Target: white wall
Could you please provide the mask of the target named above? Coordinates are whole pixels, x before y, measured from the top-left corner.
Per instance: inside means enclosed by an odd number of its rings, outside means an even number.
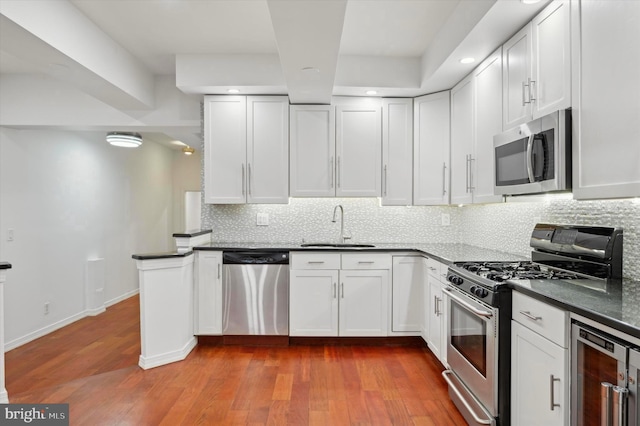
[[[56,130],[15,130],[0,126],[0,258],[13,264],[11,283],[5,289],[6,344],[9,349],[37,337],[84,315],[85,262],[97,256],[106,260],[105,301],[114,301],[136,292],[138,287],[137,271],[131,254],[173,250],[172,232],[173,222],[172,166],[174,150],[149,142],[135,150],[111,147],[104,140],[105,132],[75,132]],[[7,229],[14,229],[14,242],[7,241]],[[44,315],[44,302],[50,302],[50,314]]]
[[[200,151],[196,151],[193,155],[187,156],[180,151],[174,151],[173,156],[172,176],[173,192],[173,224],[172,233],[188,231],[185,228],[185,192],[190,191],[201,191],[201,173],[200,169],[202,161]]]

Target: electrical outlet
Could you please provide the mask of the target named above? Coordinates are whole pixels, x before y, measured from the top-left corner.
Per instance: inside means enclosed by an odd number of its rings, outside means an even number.
[[[257,226],[268,226],[269,224],[269,214],[267,213],[257,213],[257,217],[256,222]]]
[[[450,226],[450,214],[446,213],[442,213],[441,218],[441,225],[444,226]]]
[[[7,241],[14,241],[14,229],[8,229],[7,232]]]
[[[49,307],[50,303],[49,302],[45,302],[44,305],[44,314],[47,315],[49,314]]]

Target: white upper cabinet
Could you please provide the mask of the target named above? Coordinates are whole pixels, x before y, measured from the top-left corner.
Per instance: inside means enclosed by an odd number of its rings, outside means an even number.
[[[493,137],[502,132],[502,59],[501,48],[499,48],[476,68],[473,73],[474,87],[474,133],[473,180],[473,203],[483,203],[498,202],[502,201],[502,195],[494,195],[495,165],[493,143]]]
[[[289,109],[288,98],[283,96],[271,97],[249,96],[247,102],[247,203],[288,203],[289,191],[289,174],[288,170],[289,152],[288,134],[289,130]]]
[[[304,197],[331,197],[335,195],[335,118],[334,107],[327,105],[291,105],[290,110],[290,195]]]
[[[370,197],[379,197],[381,193],[381,112],[380,106],[338,105],[336,109],[336,195],[340,197],[351,197],[355,196]]]
[[[205,129],[204,150],[204,169],[205,203],[217,204],[237,204],[246,203],[246,96],[205,96],[204,103],[204,125]]]
[[[336,106],[296,105],[291,106],[290,138],[290,196],[312,197],[363,196],[377,197],[381,195],[381,108],[376,106],[363,105],[340,105]]]
[[[205,202],[212,204],[274,203],[288,203],[288,100],[287,96],[273,97],[214,96],[205,96],[204,104],[205,114],[205,137],[204,156]]]
[[[640,36],[640,2],[636,1],[572,1],[572,28],[573,79],[573,195],[577,199],[640,197],[640,138],[637,130],[640,119],[640,57],[637,53]]]
[[[474,100],[473,79],[471,74],[451,90],[451,204],[471,203],[473,186],[473,145],[474,133],[473,112]]]
[[[526,26],[503,45],[503,126],[505,130],[560,109],[571,107],[570,13],[568,0],[554,0]]]
[[[382,205],[412,205],[413,160],[413,99],[407,98],[384,98],[382,109]]]
[[[443,91],[435,94],[414,98],[414,205],[449,205],[449,171],[450,127],[450,91]]]

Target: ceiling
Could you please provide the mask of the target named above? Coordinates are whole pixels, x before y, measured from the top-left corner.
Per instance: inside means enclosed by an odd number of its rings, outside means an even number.
[[[0,0],[0,74],[44,74],[71,84],[122,111],[154,109],[153,82],[158,76],[175,76],[176,87],[186,95],[227,94],[229,89],[239,89],[241,94],[288,94],[292,103],[328,104],[333,96],[365,96],[365,91],[374,90],[382,97],[411,97],[451,88],[538,12],[547,1],[529,5],[517,0],[56,0]],[[460,64],[462,57],[476,57],[476,64]]]

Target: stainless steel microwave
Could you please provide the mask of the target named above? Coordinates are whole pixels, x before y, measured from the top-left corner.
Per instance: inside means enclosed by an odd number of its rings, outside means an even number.
[[[571,189],[571,109],[558,111],[521,125],[517,127],[494,136],[494,158],[495,162],[494,187],[495,194],[509,195],[532,194]]]

